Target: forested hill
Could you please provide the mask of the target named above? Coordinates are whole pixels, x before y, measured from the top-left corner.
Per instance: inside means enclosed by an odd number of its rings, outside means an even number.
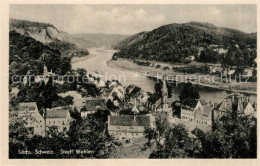
[[[188,56],[195,56],[196,61],[216,63],[222,63],[227,60],[231,61],[232,65],[240,65],[238,64],[252,65],[256,57],[256,33],[249,34],[237,30],[226,28],[218,27],[208,23],[190,22],[191,23],[179,24],[171,24],[162,26],[149,32],[140,33],[130,37],[118,43],[115,48],[120,50],[117,54],[118,57],[136,59],[136,58],[140,59],[160,61],[171,62],[183,62]]]
[[[70,35],[63,31],[59,30],[51,24],[45,23],[33,22],[24,20],[10,19],[9,24],[9,29],[10,31],[14,31],[22,35],[30,37],[42,43],[51,47],[51,48],[60,50],[62,56],[83,56],[88,55],[88,51],[85,49],[79,48],[76,44],[72,42],[70,38],[71,38]]]
[[[52,69],[52,71],[58,74],[64,74],[68,71],[71,70],[70,58],[64,57],[62,57],[60,51],[43,44],[40,42],[28,36],[22,35],[14,31],[10,31],[9,34],[9,61],[10,67],[9,65],[10,78],[14,75],[25,75],[30,69],[33,73],[30,74],[42,74],[43,70],[43,65],[46,65],[49,70]]]

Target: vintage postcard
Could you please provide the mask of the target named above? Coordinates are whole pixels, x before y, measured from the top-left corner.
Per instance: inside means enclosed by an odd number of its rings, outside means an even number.
[[[6,4],[8,13],[6,20],[1,26],[6,28],[7,47],[6,70],[0,70],[8,75],[4,77],[7,84],[3,90],[8,92],[5,109],[0,110],[7,113],[5,128],[8,132],[7,148],[4,152],[9,160],[18,159],[35,159],[39,160],[50,159],[131,159],[176,159],[193,159],[203,162],[203,159],[245,159],[253,165],[257,163],[257,103],[257,35],[257,16],[258,2],[242,3],[204,3],[157,3],[107,3],[86,3],[60,2],[55,4],[22,2]]]

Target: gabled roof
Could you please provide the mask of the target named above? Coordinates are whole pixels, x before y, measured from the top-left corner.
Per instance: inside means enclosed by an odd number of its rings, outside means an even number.
[[[69,112],[69,111],[63,108],[57,107],[59,108],[47,109],[46,112],[46,119],[53,118],[66,118]]]
[[[104,99],[97,99],[95,100],[87,100],[85,106],[86,109],[82,110],[82,112],[89,111],[105,110],[107,109],[107,107]]]
[[[26,103],[19,103],[19,111],[23,111],[34,110],[38,107],[37,106],[36,102],[30,102]]]

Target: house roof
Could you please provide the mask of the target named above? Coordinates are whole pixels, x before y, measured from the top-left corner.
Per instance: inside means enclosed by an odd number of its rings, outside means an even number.
[[[87,100],[85,105],[85,109],[81,110],[82,112],[89,111],[105,110],[107,109],[107,107],[104,99],[98,99],[96,100]]]
[[[46,112],[46,119],[53,118],[66,118],[69,112],[69,111],[63,108],[58,107],[58,108],[51,109],[47,109]]]
[[[135,116],[135,122],[134,120],[134,116],[132,115],[125,115],[123,116],[110,116],[110,120],[109,125],[120,126],[139,126],[150,127],[150,125],[151,121],[150,116]]]
[[[246,107],[250,102],[251,105],[250,101],[246,101],[244,97],[238,94],[233,94],[229,96],[219,104],[217,105],[216,109],[220,111],[232,111],[234,109],[238,109],[236,110],[240,113],[242,113]],[[232,96],[236,97],[234,98],[239,98],[238,102],[232,102]]]
[[[34,110],[38,107],[37,106],[36,102],[29,102],[27,103],[19,103],[19,111],[21,111]]]
[[[208,105],[204,106],[203,110],[204,108],[203,115],[205,116],[209,116],[211,112],[214,108],[215,107],[207,106]]]

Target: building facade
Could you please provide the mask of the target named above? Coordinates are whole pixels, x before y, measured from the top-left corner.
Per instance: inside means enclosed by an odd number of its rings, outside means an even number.
[[[59,107],[51,109],[46,109],[44,116],[46,117],[44,117],[39,113],[38,108],[36,102],[30,102],[26,103],[19,103],[18,116],[18,118],[21,118],[24,122],[25,127],[27,127],[29,131],[31,136],[36,135],[46,136],[46,131],[50,130],[49,129],[49,127],[53,127],[57,129],[58,132],[65,132],[69,130],[70,124],[70,123],[72,119],[70,116],[69,110],[65,109],[66,108]]]
[[[38,135],[45,136],[45,123],[44,119],[39,112],[38,109],[36,102],[30,102],[26,103],[19,103],[18,118],[20,118],[26,123],[24,123],[27,128],[29,129],[30,135]]]
[[[232,94],[228,96],[222,101],[222,102],[217,105],[214,109],[213,119],[216,120],[220,118],[224,115],[226,115],[229,113],[235,112],[236,113],[239,115],[240,114],[244,114],[248,116],[250,116],[251,115],[256,117],[256,108],[254,108],[248,97],[249,96],[245,96],[238,94]]]
[[[200,126],[211,126],[212,124],[212,112],[214,108],[214,106],[210,105],[202,105],[201,101],[200,100],[192,99],[188,98],[183,101],[181,105],[181,119],[184,123],[185,122],[193,123]]]
[[[136,116],[134,115],[125,115],[123,116],[108,116],[108,133],[112,136],[116,138],[118,140],[131,140],[129,139],[144,137],[144,134],[145,128],[154,128],[155,126],[155,117],[151,115]]]
[[[47,109],[46,110],[46,130],[50,129],[49,128],[49,127],[53,127],[57,129],[58,132],[66,132],[68,131],[70,127],[70,123],[72,119],[70,116],[69,110],[61,107],[55,107],[57,108]]]

